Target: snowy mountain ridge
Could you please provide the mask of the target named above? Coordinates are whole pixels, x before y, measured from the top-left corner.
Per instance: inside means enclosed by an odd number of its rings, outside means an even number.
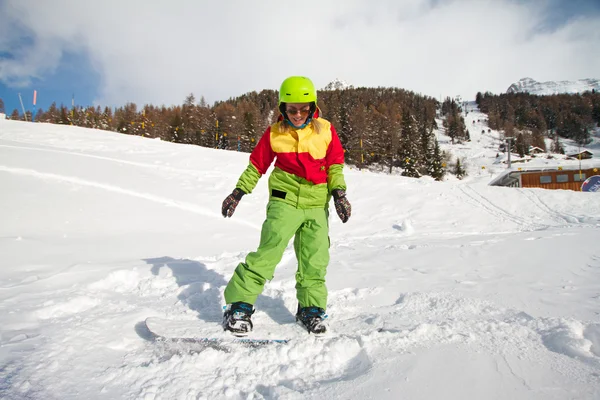
[[[338,78],[335,78],[335,79],[325,86],[322,90],[329,91],[335,90],[339,90],[352,89],[354,85],[351,85],[345,81]]]
[[[565,93],[582,93],[586,91],[596,90],[600,90],[600,80],[596,79],[582,79],[574,81],[555,81],[539,82],[531,78],[527,77],[521,79],[517,82],[509,86],[506,93],[528,93],[536,95],[549,95]]]

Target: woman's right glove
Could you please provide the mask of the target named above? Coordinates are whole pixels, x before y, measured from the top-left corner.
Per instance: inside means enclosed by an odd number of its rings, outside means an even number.
[[[222,215],[225,217],[231,217],[233,214],[239,202],[245,193],[240,189],[236,187],[231,194],[226,197],[222,204]]]
[[[335,189],[331,192],[334,198],[334,202],[337,214],[343,223],[347,222],[351,215],[351,205],[347,199],[346,196],[345,190],[339,189]]]

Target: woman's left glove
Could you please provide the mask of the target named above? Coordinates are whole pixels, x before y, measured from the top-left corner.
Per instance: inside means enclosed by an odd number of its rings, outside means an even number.
[[[340,189],[336,189],[331,192],[334,198],[334,202],[337,214],[343,223],[347,222],[351,215],[351,205],[347,199],[346,196],[345,190]]]
[[[235,188],[231,194],[226,197],[222,204],[222,215],[225,217],[231,217],[233,214],[239,202],[245,193],[245,192],[238,188]]]

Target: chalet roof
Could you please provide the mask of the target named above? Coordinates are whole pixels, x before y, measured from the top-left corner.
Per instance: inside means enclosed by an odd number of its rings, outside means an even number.
[[[571,157],[576,157],[580,154],[586,154],[593,155],[593,153],[591,151],[587,150],[582,150],[582,151],[574,153],[569,154],[566,156]]]

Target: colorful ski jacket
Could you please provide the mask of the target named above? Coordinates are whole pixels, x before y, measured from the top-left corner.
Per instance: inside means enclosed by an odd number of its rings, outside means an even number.
[[[331,196],[331,191],[335,189],[346,189],[346,184],[342,171],[344,160],[344,152],[334,126],[328,121],[318,117],[318,110],[311,122],[305,127],[301,129],[295,129],[291,125],[287,131],[283,129],[285,122],[281,116],[279,121],[268,127],[250,156],[250,163],[239,179],[236,187],[247,193],[251,193],[261,176],[265,174],[275,158],[276,159],[274,169],[270,176],[269,181],[270,200],[283,201],[298,208],[312,208],[323,207],[328,204]],[[315,130],[313,124],[319,124],[319,134]]]

